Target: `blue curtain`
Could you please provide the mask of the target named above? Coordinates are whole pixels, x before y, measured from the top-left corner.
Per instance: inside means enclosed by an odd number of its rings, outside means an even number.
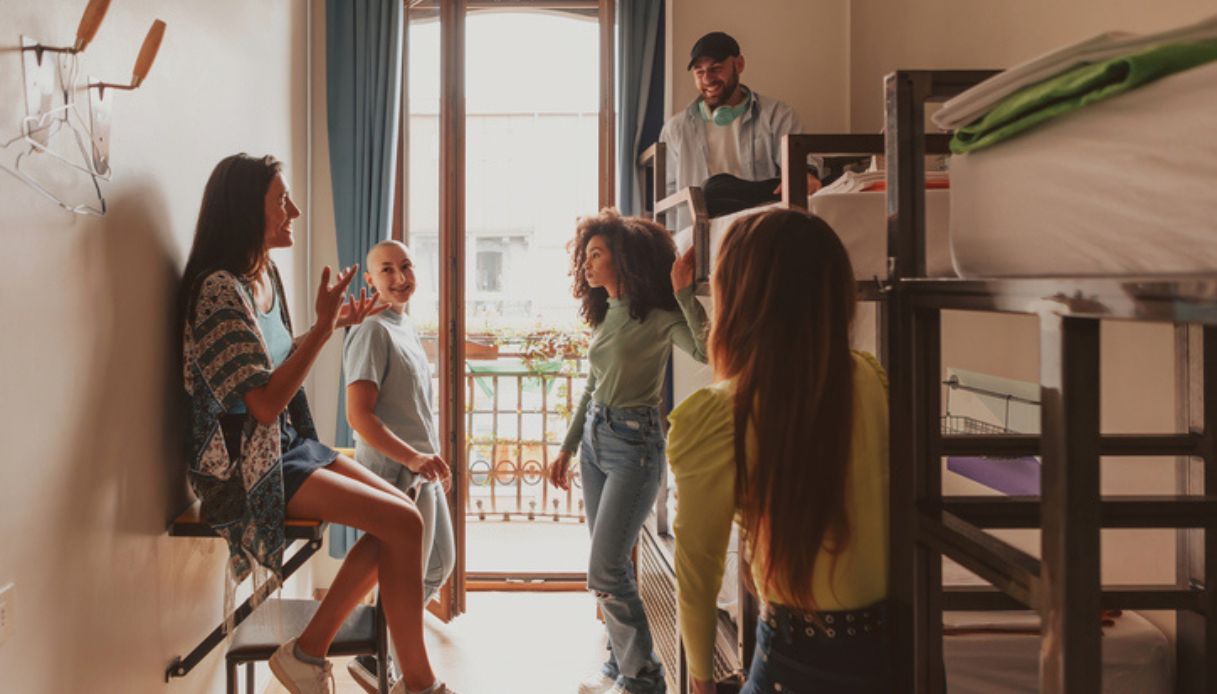
[[[363,263],[367,252],[377,242],[389,238],[392,221],[401,84],[403,36],[403,3],[399,0],[328,0],[326,4],[326,60],[328,133],[337,245],[340,267]],[[331,530],[330,553],[341,558],[357,536],[353,530],[335,525]],[[353,438],[345,416],[345,390],[340,383],[336,446],[352,446]],[[352,286],[356,293],[363,284],[362,273]]]
[[[618,82],[617,107],[618,115],[617,150],[618,171],[617,192],[618,208],[625,214],[640,214],[646,193],[644,181],[638,180],[636,163],[638,155],[658,139],[663,117],[664,3],[660,0],[618,0]]]

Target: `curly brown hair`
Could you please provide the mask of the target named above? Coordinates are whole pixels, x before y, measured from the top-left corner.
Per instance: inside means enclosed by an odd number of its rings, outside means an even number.
[[[629,301],[630,317],[643,321],[652,309],[679,310],[670,282],[670,272],[676,257],[676,248],[671,234],[662,226],[650,220],[638,217],[623,217],[614,208],[605,208],[598,215],[581,218],[578,223],[575,238],[570,242],[572,287],[574,297],[583,301],[579,313],[589,325],[596,327],[602,323],[608,310],[608,294],[603,287],[590,287],[583,271],[588,243],[593,237],[602,236],[612,255],[621,296]]]

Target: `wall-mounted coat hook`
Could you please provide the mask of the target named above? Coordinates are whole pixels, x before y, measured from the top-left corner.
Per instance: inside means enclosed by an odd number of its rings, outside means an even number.
[[[98,89],[98,98],[104,100],[106,89],[131,90],[138,88],[147,75],[159,50],[166,26],[164,22],[158,19],[153,22],[144,40],[134,66],[132,79],[129,85],[101,82],[88,84],[89,89]]]
[[[60,47],[46,46],[39,43],[23,47],[23,50],[31,50],[35,52],[38,63],[41,63],[43,53],[48,52],[76,54],[83,52],[95,36],[108,9],[111,0],[90,0],[82,16],[77,32],[75,43],[70,47]]]
[[[86,80],[84,86],[90,104],[86,120],[78,106],[80,54],[94,38],[111,0],[90,0],[78,28],[76,41],[72,47],[47,46],[27,36],[21,36],[27,115],[22,121],[19,135],[0,143],[0,170],[9,173],[64,209],[76,214],[105,215],[107,205],[99,182],[110,178],[109,148],[111,101],[106,89],[131,90],[139,88],[147,76],[159,50],[166,26],[162,20],[153,21],[136,59],[130,85]],[[52,177],[43,179],[39,168],[27,165],[36,157],[78,171],[89,177],[96,200],[92,202],[76,203],[77,191],[69,192],[73,200],[66,198],[63,182]],[[57,53],[57,60],[43,60],[43,52]]]

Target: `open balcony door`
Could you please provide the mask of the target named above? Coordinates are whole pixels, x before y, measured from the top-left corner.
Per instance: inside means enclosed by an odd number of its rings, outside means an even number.
[[[465,363],[467,354],[465,314],[466,297],[465,114],[465,21],[468,10],[512,7],[546,9],[598,9],[600,32],[598,200],[600,208],[615,205],[615,0],[571,0],[562,3],[551,0],[405,0],[407,21],[421,13],[440,17],[439,202],[439,284],[438,357],[441,454],[453,469],[453,482],[449,500],[457,551],[456,566],[451,579],[427,609],[446,622],[466,612],[466,479],[467,472]],[[410,184],[405,161],[409,143],[405,124],[409,119],[408,87],[402,91],[407,104],[402,110],[403,126],[399,156],[399,196],[395,238],[408,239],[406,215],[402,202]],[[409,69],[402,71],[408,80]]]

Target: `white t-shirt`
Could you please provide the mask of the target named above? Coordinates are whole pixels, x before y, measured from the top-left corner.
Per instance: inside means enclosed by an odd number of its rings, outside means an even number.
[[[710,176],[722,173],[727,173],[741,178],[744,173],[740,155],[740,123],[742,119],[737,117],[730,124],[723,126],[718,125],[711,121],[702,121],[705,129],[707,145],[707,167]]]

